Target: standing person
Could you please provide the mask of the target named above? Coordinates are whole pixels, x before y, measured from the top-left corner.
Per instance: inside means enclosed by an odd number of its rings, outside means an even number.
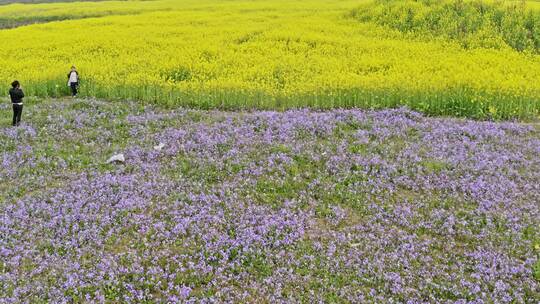
[[[72,97],[76,97],[78,93],[79,79],[79,74],[75,66],[72,66],[70,71],[67,76],[68,78],[68,85],[71,89],[72,95]]]
[[[25,95],[24,94],[20,85],[19,81],[16,80],[11,83],[12,88],[9,90],[9,94],[11,98],[13,109],[13,120],[12,125],[15,126],[19,126],[21,119],[23,107],[23,99]]]

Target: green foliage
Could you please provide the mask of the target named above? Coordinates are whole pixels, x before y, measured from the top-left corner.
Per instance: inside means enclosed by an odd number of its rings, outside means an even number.
[[[439,37],[459,42],[465,48],[474,48],[478,47],[495,48],[510,47],[518,51],[530,51],[536,53],[540,53],[540,13],[534,11],[527,8],[525,1],[508,4],[498,1],[494,2],[454,0],[423,0],[419,1],[405,0],[377,0],[373,3],[356,9],[352,11],[352,16],[364,22],[372,22],[395,29],[401,32],[429,39]]]
[[[174,70],[163,73],[162,77],[168,81],[171,82],[178,82],[187,81],[191,80],[192,76],[192,73],[190,69],[186,67],[182,66]]]
[[[267,259],[264,255],[258,254],[250,254],[245,257],[242,262],[242,266],[244,267],[247,272],[253,275],[259,279],[263,279],[269,277],[273,273],[272,264],[268,263]]]
[[[423,167],[427,170],[427,172],[436,174],[440,173],[445,170],[449,170],[450,166],[449,164],[441,161],[435,160],[426,160],[422,163]]]

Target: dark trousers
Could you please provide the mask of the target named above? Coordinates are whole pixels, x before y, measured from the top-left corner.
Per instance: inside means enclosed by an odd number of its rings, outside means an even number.
[[[13,120],[12,125],[14,126],[18,126],[20,123],[22,114],[23,106],[24,105],[19,105],[13,104]]]
[[[72,92],[72,96],[76,96],[78,93],[78,82],[74,82],[70,83],[71,90]]]

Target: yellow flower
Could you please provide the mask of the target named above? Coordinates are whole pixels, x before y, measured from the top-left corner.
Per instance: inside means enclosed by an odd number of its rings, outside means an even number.
[[[474,115],[487,108],[486,116],[507,117],[528,114],[533,117],[540,109],[540,56],[520,53],[510,49],[463,49],[459,45],[439,40],[423,41],[409,40],[375,24],[342,19],[358,5],[358,1],[337,1],[309,0],[294,2],[269,0],[223,4],[217,0],[155,0],[157,1],[100,2],[32,4],[0,6],[0,18],[45,20],[52,16],[62,16],[71,21],[30,25],[0,32],[0,40],[12,42],[0,47],[0,82],[9,83],[15,76],[26,84],[25,88],[37,95],[51,94],[50,83],[56,83],[56,89],[66,84],[65,76],[72,60],[81,74],[85,92],[103,97],[132,98],[170,102],[191,102],[270,107],[279,103],[280,107],[314,105],[332,107],[357,106],[373,107],[406,104],[417,110],[433,111],[438,114]],[[437,109],[446,109],[447,113],[438,113]]]

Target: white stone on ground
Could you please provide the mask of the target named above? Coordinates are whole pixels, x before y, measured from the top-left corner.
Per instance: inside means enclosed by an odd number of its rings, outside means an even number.
[[[114,155],[107,160],[107,163],[120,162],[122,163],[125,162],[125,158],[123,154],[117,154],[115,155]]]
[[[159,145],[155,146],[154,145],[154,150],[159,151],[161,151],[165,145],[166,144],[160,143]]]

